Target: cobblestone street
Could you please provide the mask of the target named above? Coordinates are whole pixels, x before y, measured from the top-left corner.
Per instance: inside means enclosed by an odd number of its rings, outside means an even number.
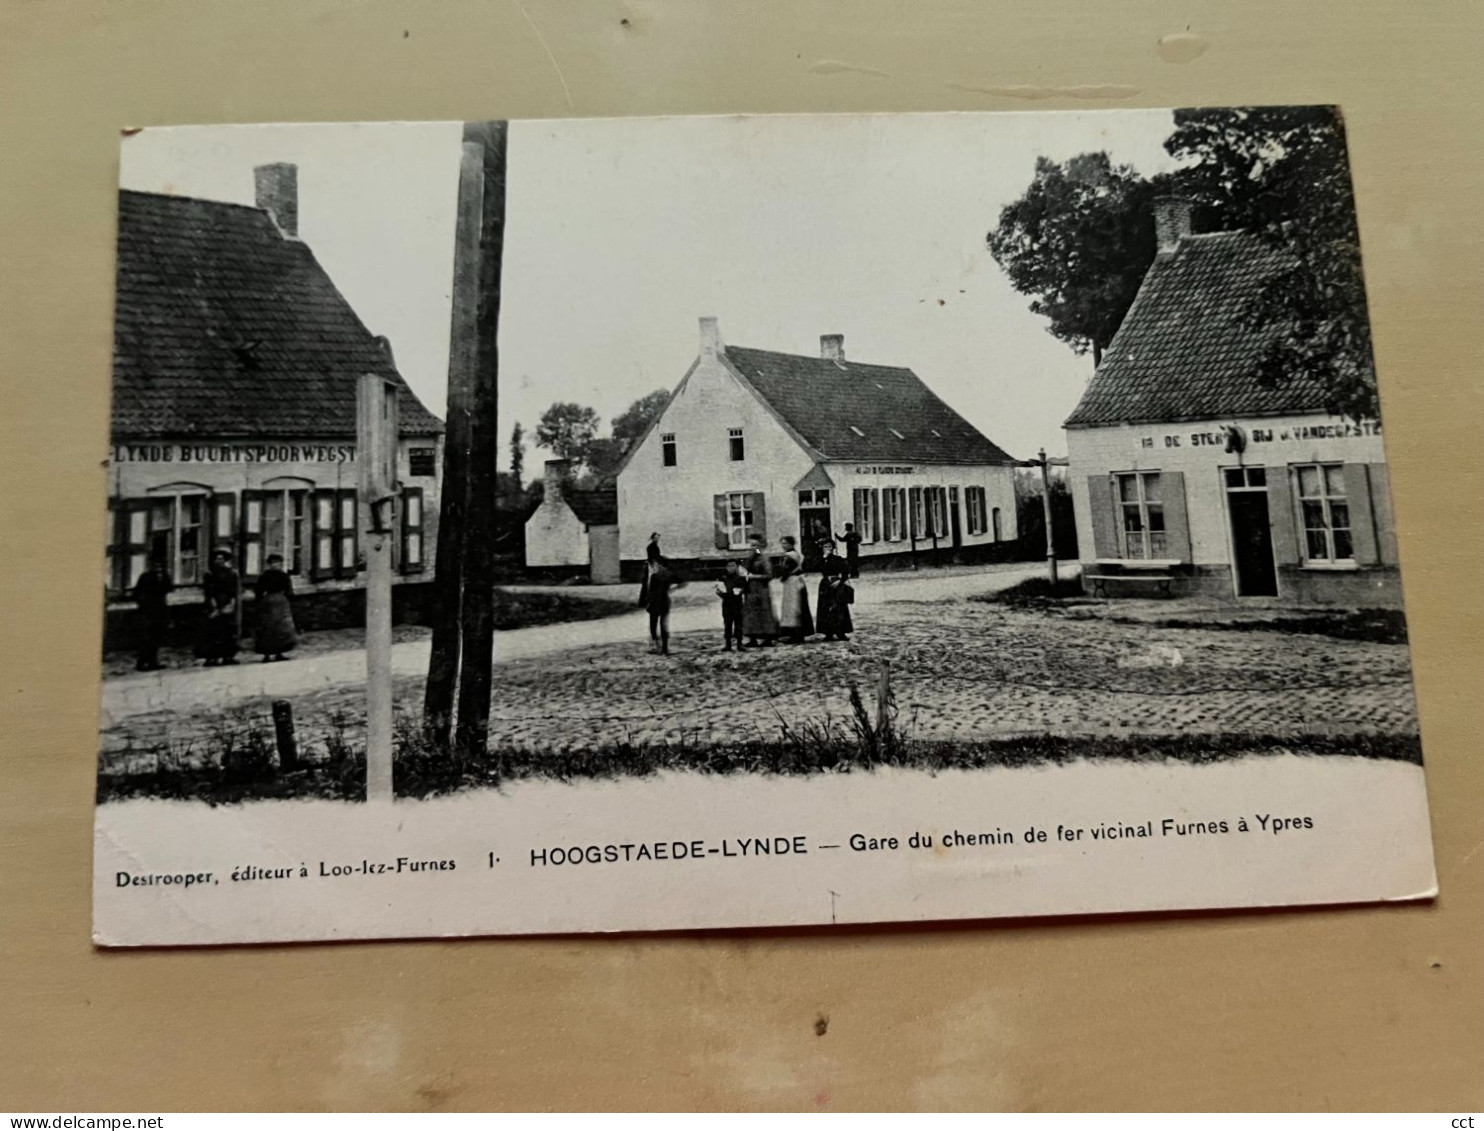
[[[491,730],[499,743],[564,751],[622,740],[775,738],[782,726],[847,725],[850,684],[858,684],[870,709],[883,662],[889,662],[900,727],[911,737],[968,740],[1029,733],[1080,734],[1249,732],[1271,734],[1415,733],[1417,724],[1407,647],[1298,634],[1151,627],[1025,611],[961,599],[942,602],[891,601],[869,609],[849,644],[819,642],[737,654],[720,651],[720,630],[687,632],[674,638],[670,658],[646,654],[643,643],[610,644],[501,665]]]

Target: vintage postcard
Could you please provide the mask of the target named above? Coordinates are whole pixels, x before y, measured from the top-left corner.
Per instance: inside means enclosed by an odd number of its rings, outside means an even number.
[[[1422,899],[1436,892],[1400,564],[1374,368],[1343,119],[1334,107],[1270,107],[1082,113],[734,117],[148,128],[122,139],[111,429],[98,502],[107,517],[93,936],[107,946],[801,925]]]

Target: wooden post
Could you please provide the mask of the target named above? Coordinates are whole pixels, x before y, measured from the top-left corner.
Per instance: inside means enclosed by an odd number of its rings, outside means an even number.
[[[876,695],[876,731],[878,738],[884,738],[890,725],[889,714],[890,686],[890,663],[889,659],[883,659],[881,669],[879,674]]]
[[[466,123],[464,141],[477,144],[482,152],[483,193],[480,212],[478,288],[475,321],[477,354],[471,403],[466,522],[463,552],[462,642],[454,748],[460,758],[481,759],[487,753],[493,665],[496,496],[500,449],[497,406],[499,321],[506,195],[507,122]]]
[[[361,542],[366,560],[366,637],[367,802],[390,802],[393,797],[392,739],[393,729],[391,664],[393,543],[397,526],[396,462],[398,433],[397,386],[379,374],[366,374],[359,380],[357,404],[357,459],[359,474],[359,520]]]
[[[1040,468],[1043,488],[1043,504],[1046,533],[1046,552],[1048,567],[1048,579],[1054,591],[1058,581],[1058,569],[1053,526],[1053,513],[1049,472],[1049,463],[1044,447],[1038,451],[1038,460]]]
[[[460,659],[465,517],[468,501],[468,477],[471,411],[479,346],[477,322],[484,181],[484,146],[466,139],[463,144],[458,193],[453,271],[448,386],[438,535],[434,564],[435,616],[424,702],[424,732],[432,746],[443,751],[449,749]]]
[[[276,744],[281,771],[290,771],[298,768],[298,750],[292,706],[289,700],[273,700],[271,707],[274,724]]]

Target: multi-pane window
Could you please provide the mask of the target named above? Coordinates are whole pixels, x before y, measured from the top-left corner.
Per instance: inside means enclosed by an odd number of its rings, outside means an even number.
[[[743,548],[747,546],[754,531],[754,513],[751,503],[751,494],[744,492],[734,492],[727,495],[727,525],[729,546],[733,548]]]
[[[853,519],[856,532],[864,543],[878,542],[881,537],[880,508],[880,496],[878,490],[873,488],[856,488],[853,493]]]
[[[967,513],[967,529],[971,536],[985,534],[987,527],[987,501],[985,488],[977,486],[970,486],[965,489],[965,501]]]
[[[798,498],[800,507],[826,507],[830,505],[830,493],[828,489],[806,489],[798,492]]]
[[[929,488],[931,501],[931,531],[939,536],[945,535],[947,530],[945,519],[947,509],[946,502],[946,489],[939,487]]]
[[[729,428],[729,452],[731,461],[742,461],[745,457],[745,443],[742,427]]]
[[[1350,561],[1354,556],[1349,511],[1345,493],[1343,466],[1338,464],[1299,465],[1296,470],[1305,540],[1306,558],[1312,561]]]
[[[1119,532],[1123,559],[1162,559],[1166,552],[1166,536],[1163,505],[1160,492],[1160,475],[1156,472],[1117,474],[1117,497],[1121,521]]]
[[[205,566],[205,543],[206,495],[188,495],[152,498],[146,503],[131,509],[128,515],[128,546],[145,548],[144,553],[136,549],[130,554],[124,586],[131,586],[154,557],[164,561],[176,585],[195,585],[201,582]]]
[[[267,558],[275,554],[282,555],[285,571],[296,575],[304,573],[308,543],[308,508],[305,490],[273,490],[262,493],[259,513],[257,506],[258,501],[250,497],[243,502],[244,544],[245,570],[251,575],[258,564],[266,565]],[[253,526],[260,521],[262,531],[261,548],[256,547],[252,538]]]
[[[662,464],[666,467],[672,467],[677,465],[677,452],[676,437],[674,433],[661,434]]]
[[[883,490],[882,501],[884,534],[887,541],[898,541],[906,538],[906,511],[905,490],[901,488],[888,488]]]

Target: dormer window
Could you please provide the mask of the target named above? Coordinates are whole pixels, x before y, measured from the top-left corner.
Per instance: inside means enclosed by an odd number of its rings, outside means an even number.
[[[732,462],[745,460],[745,442],[742,428],[729,428],[729,451]]]
[[[852,433],[858,437],[864,437],[865,433],[856,426],[850,424],[849,428]]]
[[[674,433],[666,433],[661,435],[662,455],[662,464],[666,467],[673,467],[677,465],[677,452],[676,437]]]

